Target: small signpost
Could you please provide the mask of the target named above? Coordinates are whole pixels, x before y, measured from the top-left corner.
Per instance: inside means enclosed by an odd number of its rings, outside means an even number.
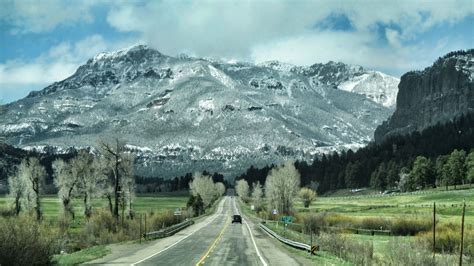
[[[175,216],[181,216],[182,214],[182,212],[180,208],[177,208],[174,213]]]
[[[273,213],[272,211],[273,215],[277,215],[278,213],[277,209],[273,209]]]
[[[255,210],[255,206],[253,205],[251,205],[251,210],[254,211]]]

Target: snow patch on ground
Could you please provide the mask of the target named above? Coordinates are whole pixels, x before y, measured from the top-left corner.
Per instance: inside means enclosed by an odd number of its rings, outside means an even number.
[[[198,104],[199,108],[204,110],[207,111],[213,111],[215,108],[214,100],[212,99],[208,99],[204,100],[200,100]]]
[[[210,69],[210,74],[220,82],[227,87],[232,88],[236,87],[235,86],[234,83],[231,78],[230,78],[225,74],[221,71],[217,69],[213,66],[212,65],[208,65],[209,71]]]

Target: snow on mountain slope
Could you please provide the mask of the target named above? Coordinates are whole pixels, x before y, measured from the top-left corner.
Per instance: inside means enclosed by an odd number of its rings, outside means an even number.
[[[171,177],[194,171],[218,171],[230,176],[240,173],[251,165],[260,166],[290,159],[309,160],[319,154],[362,145],[372,140],[375,127],[391,114],[392,110],[358,93],[378,92],[378,87],[388,90],[392,84],[379,73],[374,78],[370,78],[371,72],[360,67],[331,62],[327,64],[318,64],[308,67],[293,66],[276,62],[255,65],[247,63],[227,63],[184,56],[172,57],[164,55],[144,45],[138,45],[118,52],[101,54],[91,59],[70,77],[47,87],[7,106],[7,111],[0,119],[0,134],[4,134],[10,144],[31,149],[37,147],[54,147],[40,149],[50,151],[67,151],[71,147],[83,147],[96,145],[98,139],[121,138],[129,144],[129,149],[138,155],[137,173],[146,176]],[[357,80],[350,92],[338,89],[341,84]]]
[[[397,94],[397,90],[396,89],[400,80],[396,78],[377,71],[368,71],[360,76],[356,76],[350,80],[345,81],[338,85],[339,89],[364,95],[365,96],[374,101],[387,107],[395,107]]]

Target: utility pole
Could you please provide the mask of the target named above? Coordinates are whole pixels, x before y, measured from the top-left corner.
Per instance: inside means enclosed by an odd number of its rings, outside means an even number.
[[[461,234],[461,243],[460,252],[459,265],[462,266],[463,249],[464,231],[464,225],[465,211],[466,203],[465,205],[465,200],[463,200],[463,206],[462,217]]]
[[[433,263],[435,263],[435,255],[436,239],[436,204],[434,201],[433,210]]]

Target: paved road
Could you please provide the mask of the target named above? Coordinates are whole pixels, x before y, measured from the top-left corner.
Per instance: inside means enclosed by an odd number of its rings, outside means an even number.
[[[242,224],[231,224],[231,216],[239,213],[235,198],[225,196],[218,206],[215,214],[208,217],[170,237],[143,244],[117,245],[111,254],[101,259],[91,262],[92,264],[125,265],[241,265],[303,265],[307,263],[295,259],[281,248],[278,244],[259,229],[256,224],[244,217]]]

